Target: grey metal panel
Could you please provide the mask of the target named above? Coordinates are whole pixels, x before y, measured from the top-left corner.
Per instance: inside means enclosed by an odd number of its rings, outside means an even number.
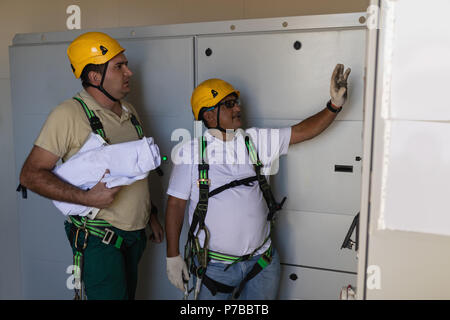
[[[360,207],[361,181],[361,161],[356,160],[356,156],[361,156],[362,150],[362,121],[336,121],[318,137],[300,144],[291,146],[287,156],[281,158],[279,174],[273,177],[273,183],[278,192],[288,197],[284,208],[291,210],[336,213],[354,215],[358,212]],[[335,172],[335,165],[346,165],[353,166],[353,172]]]
[[[362,129],[363,123],[359,121],[341,121],[337,120],[326,130],[320,135],[310,141],[306,141],[298,145],[289,146],[288,155],[280,157],[278,172],[270,177],[276,194],[280,197],[287,196],[284,208],[291,210],[355,215],[359,210],[360,204],[362,160],[357,162],[356,157],[362,155]],[[279,128],[293,125],[299,121],[289,120],[255,119],[248,119],[248,124],[252,126]],[[335,165],[346,165],[353,166],[353,172],[335,172]]]
[[[282,263],[316,267],[341,271],[356,272],[357,262],[355,251],[347,249],[340,249],[349,228],[354,217],[348,215],[332,214],[312,212],[303,212],[286,210],[278,211],[274,231],[274,243],[280,254],[280,259]],[[354,234],[351,239],[356,239]]]
[[[164,116],[185,118],[191,120],[193,119],[192,112],[190,106],[190,99],[193,88],[194,71],[193,64],[193,37],[188,38],[145,39],[135,40],[125,40],[120,43],[126,48],[126,54],[129,61],[129,65],[134,74],[132,78],[132,90],[127,99],[134,104],[141,116]]]
[[[167,156],[168,162],[162,162],[161,169],[165,172],[162,177],[158,176],[155,172],[151,172],[149,177],[151,198],[158,208],[160,221],[164,225],[164,216],[167,197],[166,193],[173,164],[171,160],[171,150],[180,141],[171,141],[172,132],[177,129],[182,128],[192,133],[190,117],[157,116],[153,117],[149,116],[143,116],[142,121],[147,135],[154,137],[160,148],[160,152],[162,156]],[[156,245],[148,241],[148,245],[139,267],[140,275],[136,298],[140,299],[181,299],[182,293],[169,282],[166,272],[166,245],[162,244]],[[187,237],[188,226],[186,212],[185,220],[180,239],[180,249],[183,250]]]
[[[132,69],[135,73],[132,85],[134,90],[127,100],[133,103],[141,116],[145,132],[154,138],[160,146],[162,154],[170,157],[170,151],[175,142],[169,141],[173,129],[182,128],[192,132],[192,117],[188,101],[193,88],[193,40],[188,38],[172,38],[135,41],[122,41]],[[12,89],[14,112],[14,139],[17,168],[16,177],[18,178],[21,167],[32,146],[48,114],[57,104],[73,95],[81,89],[80,81],[72,76],[65,51],[68,44],[17,46],[11,48]],[[63,299],[72,297],[72,292],[66,288],[66,268],[72,264],[71,251],[63,227],[64,218],[48,199],[43,198],[29,191],[28,200],[19,199],[20,230],[24,297],[32,299]],[[162,244],[146,250],[143,260],[149,262],[151,270],[159,270],[157,278],[147,270],[141,268],[140,281],[151,284],[152,288],[160,288],[150,292],[142,291],[141,298],[166,298],[175,297],[176,290],[168,282],[165,272],[165,246]],[[171,162],[162,164],[165,175],[161,178],[154,173],[150,175],[151,192],[160,212],[160,220],[164,221],[165,192],[170,174]]]
[[[136,299],[169,300],[179,300],[183,298],[183,293],[169,282],[166,270],[166,245],[162,244],[155,244],[148,242],[146,251],[144,253],[139,266],[139,278],[136,295]],[[187,231],[189,227],[188,223],[187,214],[188,210],[186,210],[182,233],[180,237],[180,250],[183,252],[187,237]],[[191,280],[189,286],[193,286],[193,280]],[[192,293],[190,297],[192,300]],[[164,218],[162,222],[164,224]]]
[[[16,47],[10,47],[11,80],[12,100],[14,108],[14,118],[26,114],[47,114],[59,103],[73,96],[80,89],[80,81],[73,76],[67,56],[66,52],[68,44],[53,44],[51,45],[35,46],[35,45]]]
[[[24,299],[39,300],[47,299],[54,300],[68,300],[73,299],[73,290],[68,289],[66,285],[67,280],[72,275],[66,273],[69,263],[35,258],[28,259],[26,264],[23,264]]]
[[[360,209],[361,163],[355,158],[362,155],[363,83],[365,30],[334,30],[333,31],[295,32],[279,34],[263,34],[202,36],[198,38],[197,61],[197,73],[198,83],[209,78],[221,78],[232,83],[241,93],[244,119],[246,126],[269,127],[280,127],[291,126],[323,109],[328,99],[331,74],[337,62],[352,68],[349,84],[349,99],[336,121],[324,132],[312,140],[290,147],[287,156],[281,157],[278,173],[270,178],[277,200],[286,195],[285,211],[279,212],[275,230],[274,242],[279,249],[282,262],[291,264],[351,272],[356,272],[357,261],[353,250],[339,250],[354,216]],[[306,269],[307,279],[303,288],[292,290],[287,287],[284,297],[297,298],[337,298],[341,287],[339,282],[343,275],[356,280],[356,275],[330,272],[322,279],[322,272]],[[335,172],[335,165],[353,166],[353,172]],[[303,44],[300,50],[295,50],[293,46],[296,40]],[[327,278],[334,290],[332,296],[328,284],[322,280]],[[206,55],[207,48],[212,49],[212,55]]]
[[[207,36],[198,38],[198,82],[211,78],[218,77],[231,82],[241,93],[246,117],[253,118],[286,119],[304,119],[323,107],[329,98],[329,87],[332,72],[337,62],[352,68],[352,73],[349,79],[349,99],[343,111],[339,114],[338,119],[353,120],[362,120],[364,48],[365,30],[338,30],[336,31],[327,31],[227,36]],[[300,50],[295,50],[293,44],[299,40],[302,45]],[[209,48],[213,53],[208,57],[205,52]]]
[[[314,300],[318,299],[323,300],[337,300],[339,297],[341,289],[349,285],[355,287],[356,281],[356,275],[335,272],[323,270],[295,267],[296,266],[281,265],[281,278],[278,299],[287,300]],[[291,280],[290,277],[293,273],[297,276],[297,280]]]
[[[0,243],[4,243],[9,245],[4,246],[2,252],[2,259],[0,259],[0,293],[0,299],[20,299],[22,296],[20,258],[19,225],[18,209],[16,201],[15,182],[15,169],[13,137],[13,127],[11,102],[10,79],[0,79],[0,97],[2,97],[2,105],[0,108],[0,148],[1,152],[0,161],[0,201],[1,205],[0,216]]]

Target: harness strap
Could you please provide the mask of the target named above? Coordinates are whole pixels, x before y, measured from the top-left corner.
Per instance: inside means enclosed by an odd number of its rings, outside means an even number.
[[[257,181],[257,176],[252,176],[254,177],[250,177],[238,180],[235,180],[229,183],[215,189],[209,193],[209,197],[211,197],[220,193],[228,189],[242,185],[249,186],[253,185],[252,184],[252,182]]]
[[[113,245],[115,247],[120,250],[122,247],[123,242],[123,238],[107,227],[113,226],[107,222],[103,220],[90,220],[83,217],[79,220],[70,215],[70,219],[72,222],[74,227],[80,230],[86,230],[90,234],[102,239],[102,243],[109,245]]]
[[[208,207],[209,189],[210,181],[208,175],[209,165],[205,162],[206,154],[206,148],[207,144],[206,139],[203,135],[200,139],[199,150],[199,177],[198,181],[199,191],[199,200],[193,214],[193,217],[190,228],[188,232],[188,238],[185,247],[185,261],[190,271],[194,264],[194,258],[193,254],[195,251],[198,255],[200,266],[195,270],[195,274],[201,279],[206,270],[208,259],[207,255],[208,251],[209,232],[205,224],[205,220]],[[200,245],[198,239],[198,238],[194,233],[199,224],[199,231],[202,230],[205,232],[205,242],[202,248]]]
[[[86,115],[89,121],[91,128],[93,132],[99,134],[102,138],[106,140],[105,130],[104,132],[103,126],[100,120],[95,114],[92,110],[90,110],[86,104],[82,99],[77,97],[72,97],[81,104],[82,108]]]
[[[270,246],[268,250],[263,254],[261,256],[256,263],[242,281],[233,293],[233,299],[238,299],[243,289],[248,281],[249,281],[270,264],[272,260],[272,247]]]
[[[203,276],[203,283],[210,291],[214,297],[218,292],[225,293],[233,293],[232,298],[234,299],[238,299],[247,282],[249,281],[270,264],[272,260],[272,255],[273,253],[271,245],[261,256],[257,261],[249,272],[239,284],[239,285],[235,287],[224,284],[213,279],[209,277],[205,274]]]
[[[72,98],[79,102],[87,117],[89,121],[91,128],[93,132],[98,134],[103,137],[102,138],[106,140],[106,135],[102,124],[100,120],[95,114],[86,104],[81,98],[77,97]],[[143,136],[144,136],[142,127],[134,114],[131,113],[130,119],[136,130],[137,134],[140,140]]]
[[[262,164],[252,142],[251,141],[248,135],[245,138],[245,143],[255,170],[260,189],[267,204],[269,211],[267,218],[268,221],[272,221],[274,214],[281,209],[287,197],[284,197],[281,203],[277,203],[274,197],[270,187],[265,176],[261,172]]]
[[[119,250],[122,250],[123,238],[107,227],[111,227],[111,224],[103,220],[90,220],[85,217],[78,219],[73,216],[69,216],[72,223],[69,235],[69,242],[74,247],[73,264],[75,267],[73,272],[75,281],[74,292],[75,290],[75,295],[74,300],[81,300],[83,297],[83,287],[82,283],[83,279],[84,253],[86,248],[89,235],[93,235],[102,239],[102,243],[108,245],[112,245]],[[84,239],[82,244],[79,243],[80,232],[84,232]]]

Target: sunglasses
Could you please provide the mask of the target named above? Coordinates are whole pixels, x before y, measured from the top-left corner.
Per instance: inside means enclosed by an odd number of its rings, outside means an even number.
[[[216,105],[207,109],[206,111],[208,111],[213,110],[213,109],[222,105],[223,105],[227,108],[230,109],[234,107],[236,105],[240,106],[240,100],[238,99],[231,99],[233,100],[228,100],[220,102]]]

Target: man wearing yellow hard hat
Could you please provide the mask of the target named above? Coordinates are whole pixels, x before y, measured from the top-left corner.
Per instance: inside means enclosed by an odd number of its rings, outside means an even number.
[[[65,223],[65,229],[74,252],[75,287],[75,298],[79,299],[85,294],[88,299],[134,299],[137,282],[137,266],[146,245],[145,227],[149,222],[157,243],[162,241],[163,230],[156,216],[150,214],[150,197],[147,178],[122,187],[107,188],[104,182],[98,182],[92,189],[82,190],[58,178],[52,171],[59,159],[66,161],[78,152],[92,132],[96,133],[110,145],[139,139],[144,136],[137,112],[131,104],[123,100],[130,91],[130,80],[133,74],[128,65],[128,61],[124,53],[125,49],[114,39],[104,33],[96,32],[87,32],[74,39],[67,49],[70,66],[76,78],[81,78],[83,89],[73,97],[59,104],[49,115],[22,169],[20,180],[22,185],[43,196],[54,200],[78,204],[94,208],[87,216],[70,216]]]
[[[285,199],[277,202],[264,175],[271,174],[271,166],[279,156],[287,153],[289,145],[299,143],[317,136],[331,124],[346,101],[347,93],[347,79],[351,69],[344,71],[343,64],[338,64],[332,75],[330,90],[331,98],[323,110],[293,126],[279,129],[266,129],[252,128],[242,131],[240,92],[230,84],[220,79],[208,79],[195,88],[191,98],[192,111],[196,120],[201,120],[209,130],[199,139],[193,139],[179,148],[180,162],[176,157],[167,193],[166,225],[167,250],[166,267],[169,281],[183,292],[186,300],[193,289],[195,299],[238,299],[249,300],[276,299],[280,275],[280,264],[278,254],[271,242],[272,223],[274,214],[281,209]],[[185,209],[188,201],[190,226],[183,259],[180,252],[179,243]],[[190,274],[194,276],[193,286],[189,285]]]

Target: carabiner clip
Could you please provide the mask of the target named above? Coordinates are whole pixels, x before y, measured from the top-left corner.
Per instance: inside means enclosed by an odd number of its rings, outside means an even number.
[[[85,228],[78,228],[76,233],[74,245],[76,250],[80,250],[78,248],[77,242],[78,244],[78,237],[80,230],[84,231],[85,233],[84,239],[83,246],[81,250],[85,250],[85,249],[87,246],[87,240],[89,235],[89,231]]]

